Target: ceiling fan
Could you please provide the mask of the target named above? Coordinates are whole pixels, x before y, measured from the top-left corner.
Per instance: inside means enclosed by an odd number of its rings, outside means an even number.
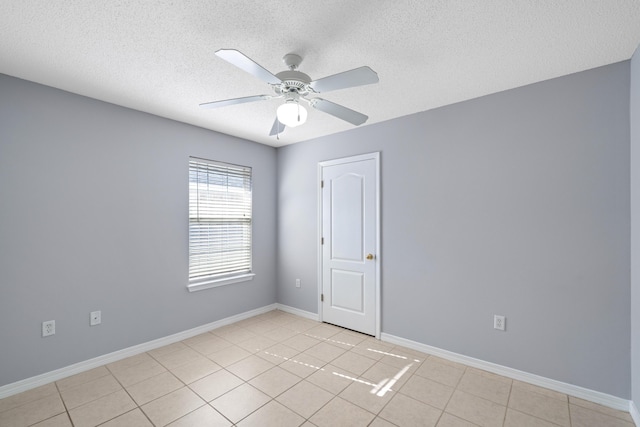
[[[297,70],[302,60],[301,56],[291,53],[284,56],[282,61],[287,65],[288,70],[273,74],[237,50],[231,49],[220,49],[214,53],[226,61],[268,83],[276,95],[258,95],[204,103],[199,106],[205,108],[216,108],[268,99],[281,98],[285,101],[278,108],[275,120],[269,136],[278,135],[283,132],[286,126],[291,127],[299,126],[305,122],[307,117],[307,110],[299,103],[302,101],[312,107],[357,126],[366,122],[368,116],[343,106],[321,98],[307,98],[314,94],[375,83],[379,81],[377,73],[370,68],[365,66],[325,77],[317,80],[312,80],[308,75]]]

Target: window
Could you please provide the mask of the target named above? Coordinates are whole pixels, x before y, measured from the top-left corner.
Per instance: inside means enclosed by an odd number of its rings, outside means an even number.
[[[252,194],[251,168],[194,158],[190,158],[189,165],[189,290],[194,291],[252,279]]]

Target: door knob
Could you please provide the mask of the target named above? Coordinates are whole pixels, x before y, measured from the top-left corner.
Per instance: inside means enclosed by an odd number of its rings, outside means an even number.
[[[375,256],[374,255],[369,253],[366,257],[366,259],[371,260],[375,258]]]

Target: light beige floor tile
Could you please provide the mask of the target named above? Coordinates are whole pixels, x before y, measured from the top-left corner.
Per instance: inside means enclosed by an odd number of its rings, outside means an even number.
[[[332,361],[332,365],[336,366],[359,375],[361,375],[372,366],[376,363],[375,361],[366,357],[351,352],[347,352]]]
[[[430,357],[423,363],[419,366],[415,373],[419,375],[452,387],[456,387],[461,378],[464,373],[464,369],[447,364],[441,363],[434,358]]]
[[[205,427],[229,427],[233,424],[209,405],[205,405],[177,420],[169,424],[170,427],[198,427],[202,426]]]
[[[302,334],[298,334],[294,336],[282,342],[282,343],[299,351],[302,352],[316,345],[322,341]]]
[[[231,343],[238,344],[249,339],[258,337],[258,335],[246,329],[240,328],[230,333],[226,334],[223,338]]]
[[[568,395],[555,391],[523,382],[514,379],[512,386],[513,389],[519,389],[530,392],[541,394],[561,401],[568,402]]]
[[[388,351],[384,351],[382,356],[379,360],[380,362],[388,364],[395,367],[401,368],[410,364],[416,368],[417,368],[425,361],[421,358],[417,357],[413,354],[403,349],[397,348],[399,347],[395,347]]]
[[[334,395],[319,387],[306,381],[302,381],[277,397],[276,400],[288,408],[303,416],[306,420],[334,397]]]
[[[135,365],[120,369],[115,370],[113,374],[121,384],[125,387],[132,385],[157,375],[166,371],[166,368],[164,367],[154,359],[149,359]]]
[[[379,417],[376,417],[369,425],[369,427],[395,427],[395,425]]]
[[[432,355],[427,358],[432,360],[431,361],[443,364],[459,369],[463,370],[467,369],[467,366],[461,363],[456,362],[436,356]],[[411,349],[404,349],[411,354],[420,354],[424,355],[424,353],[421,353]]]
[[[349,372],[343,369],[327,363],[322,369],[318,370],[306,378],[306,380],[326,390],[335,395],[336,395],[343,391],[346,387],[350,385],[357,379],[357,375]]]
[[[569,395],[569,403],[589,409],[603,414],[621,419],[628,422],[633,422],[632,418],[629,412],[625,412],[607,407],[575,397]]]
[[[445,410],[449,413],[463,419],[483,427],[498,427],[502,426],[505,417],[506,407],[497,404],[488,400],[457,390],[453,394]]]
[[[370,383],[365,383],[358,381],[354,382],[341,392],[339,396],[340,397],[374,414],[378,414],[383,407],[389,402],[395,393],[392,391],[386,391],[380,392],[380,395],[376,394],[377,389],[376,384]]]
[[[513,384],[513,380],[510,378],[483,370],[472,367],[467,367],[465,371],[465,372],[469,372],[488,378],[510,384],[510,385]]]
[[[224,337],[234,333],[235,332],[242,330],[242,328],[234,324],[229,324],[209,331],[209,333],[211,333],[217,336],[224,338]]]
[[[167,369],[170,370],[174,369],[178,367],[197,360],[203,356],[199,353],[188,347],[183,348],[166,354],[159,355],[155,355],[154,358]]]
[[[294,320],[286,324],[285,327],[301,333],[305,332],[314,327],[319,325],[320,323],[312,320],[301,318],[296,316]]]
[[[206,357],[202,357],[183,365],[179,366],[171,370],[171,373],[177,377],[186,384],[190,384],[223,368],[219,365]]]
[[[173,374],[186,384],[189,384],[221,369],[221,366],[207,358],[202,357],[171,370]]]
[[[272,330],[265,333],[264,332],[264,336],[277,342],[281,342],[289,339],[297,335],[298,333],[290,329],[283,327],[279,327]]]
[[[269,396],[263,393],[250,385],[245,383],[216,399],[211,402],[211,406],[234,423],[236,423],[250,414],[271,400]]]
[[[275,397],[287,390],[297,383],[301,381],[301,378],[283,369],[276,366],[249,381],[250,384],[271,397]]]
[[[238,423],[238,427],[264,427],[268,426],[287,427],[298,427],[306,420],[297,414],[285,407],[275,401],[271,401]]]
[[[109,371],[105,366],[101,366],[57,381],[56,380],[56,384],[59,390],[62,391],[75,386],[89,382],[104,376],[110,375]]]
[[[336,397],[312,416],[309,420],[315,425],[319,427],[353,427],[368,426],[371,421],[375,418],[375,415],[357,406],[338,397]]]
[[[175,351],[180,350],[187,348],[185,344],[181,342],[177,342],[159,348],[148,351],[147,353],[153,357],[165,355]]]
[[[250,356],[252,354],[247,351],[235,345],[233,345],[224,349],[208,355],[209,360],[210,359],[222,367],[226,367],[243,359]]]
[[[415,372],[415,368],[411,367],[405,371],[404,367],[397,367],[380,362],[377,362],[361,375],[361,378],[366,379],[377,384],[378,384],[384,381],[386,383],[390,381],[392,382],[391,389],[397,391],[401,389],[401,388],[412,375],[413,372]]]
[[[127,391],[137,404],[140,406],[183,387],[185,385],[169,372],[165,372],[156,376],[130,386],[126,388]]]
[[[353,352],[378,361],[387,354],[389,354],[390,351],[394,346],[388,343],[385,343],[379,340],[372,338],[368,338],[363,341],[351,349],[352,353]]]
[[[67,413],[63,413],[43,421],[33,425],[33,427],[73,427],[71,422]]]
[[[227,367],[226,369],[235,375],[246,381],[248,381],[273,367],[273,364],[261,358],[254,355],[248,357]]]
[[[324,342],[320,342],[320,343],[306,350],[304,353],[312,356],[327,363],[328,363],[345,353],[346,350],[337,346]]]
[[[259,335],[263,335],[267,332],[275,329],[280,326],[275,323],[266,320],[262,321],[258,321],[255,323],[247,326],[246,329],[254,333]]]
[[[414,375],[403,385],[399,392],[412,398],[440,409],[444,409],[452,396],[454,388],[448,386],[416,375]]]
[[[552,423],[512,409],[508,407],[505,420],[504,427],[557,427],[557,424]]]
[[[563,426],[570,426],[568,401],[558,399],[534,392],[527,391],[523,388],[513,387],[511,393],[508,406],[513,409],[554,423]]]
[[[274,365],[278,365],[295,356],[300,353],[299,351],[280,343],[266,349],[255,354],[256,355],[274,364]]]
[[[623,420],[619,418],[609,416],[593,410],[572,404],[570,405],[571,421],[571,427],[635,427],[634,423]]]
[[[278,316],[274,316],[268,320],[270,321],[277,324],[281,326],[287,325],[295,321],[298,317],[290,314],[288,313],[281,312]]]
[[[343,329],[332,325],[325,324],[321,324],[309,329],[305,331],[305,335],[306,335],[319,340],[325,340],[343,331]]]
[[[277,342],[263,336],[257,336],[236,344],[240,347],[244,349],[253,354],[257,353],[276,344]]]
[[[134,410],[121,415],[106,423],[101,425],[100,427],[153,427],[153,425],[139,408],[134,409]]]
[[[220,337],[208,333],[202,335],[207,335],[209,337],[201,338],[197,341],[185,342],[188,346],[200,353],[204,355],[208,355],[233,345],[232,343]]]
[[[442,412],[442,411],[417,401],[401,394],[396,394],[378,416],[397,425],[410,427],[414,426],[427,427],[431,427],[435,426]]]
[[[325,341],[329,343],[340,347],[346,350],[350,350],[365,340],[368,337],[365,335],[348,331],[342,331],[337,334],[332,336]]]
[[[65,412],[65,408],[59,395],[56,393],[45,397],[5,411],[0,413],[0,426],[7,427],[27,426],[50,418],[54,416]]]
[[[311,356],[301,353],[279,365],[282,368],[302,378],[305,378],[319,370],[322,369],[325,364],[324,362]]]
[[[129,357],[120,360],[106,365],[111,373],[117,373],[127,369],[140,363],[149,361],[153,360],[149,354],[145,353],[139,353],[139,354]]]
[[[242,384],[242,380],[229,372],[225,370],[220,370],[189,385],[189,387],[205,400],[209,402],[235,388]]]
[[[84,427],[95,426],[117,417],[136,408],[135,403],[123,389],[101,398],[69,411],[70,417],[75,427]]]
[[[182,340],[182,344],[183,343],[188,346],[193,348],[193,346],[198,344],[201,343],[207,342],[211,340],[220,340],[220,337],[217,336],[208,332],[205,332],[198,335]]]
[[[61,391],[61,396],[67,409],[72,409],[107,395],[114,393],[122,388],[116,379],[111,375],[107,375],[96,379],[92,381],[69,388]]]
[[[0,400],[0,412],[1,412],[26,404],[43,398],[59,392],[54,383],[50,383],[6,398]]]
[[[462,419],[454,416],[445,412],[442,415],[436,426],[439,427],[477,427],[477,425]]]
[[[492,401],[501,405],[506,406],[508,401],[511,387],[510,382],[484,375],[474,371],[466,370],[458,385],[458,389],[466,392],[486,399]]]
[[[188,388],[184,387],[144,405],[141,408],[155,426],[164,426],[178,419],[206,404],[201,398]]]

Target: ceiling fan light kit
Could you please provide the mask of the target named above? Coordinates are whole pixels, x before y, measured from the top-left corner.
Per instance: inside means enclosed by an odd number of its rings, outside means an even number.
[[[235,66],[264,81],[270,85],[276,95],[258,95],[199,104],[203,108],[216,108],[261,100],[280,98],[284,99],[284,103],[278,107],[275,120],[270,135],[279,135],[287,127],[294,127],[304,124],[307,118],[308,112],[299,102],[303,101],[313,108],[321,111],[357,126],[366,122],[368,116],[335,103],[319,98],[307,98],[309,95],[352,87],[376,83],[379,81],[377,74],[370,67],[365,66],[326,77],[314,81],[308,75],[297,70],[302,60],[301,56],[291,53],[284,56],[283,61],[289,69],[274,75],[237,50],[231,49],[220,49],[214,54]]]

